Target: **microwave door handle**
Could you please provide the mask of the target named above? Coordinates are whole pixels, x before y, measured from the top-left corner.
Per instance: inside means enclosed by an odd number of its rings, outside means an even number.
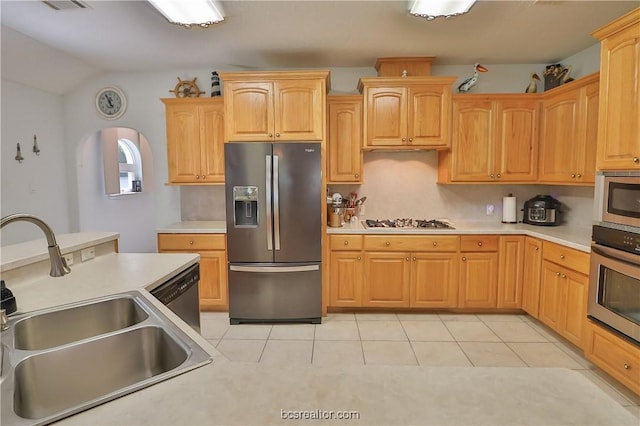
[[[272,193],[271,189],[272,173],[272,160],[271,155],[266,155],[266,177],[266,192],[265,190],[266,198],[266,211],[267,245],[267,250],[272,251],[273,249],[272,217]]]
[[[273,155],[273,198],[274,220],[274,240],[275,250],[280,250],[280,231],[279,198],[279,159],[278,155]]]
[[[610,259],[624,262],[629,263],[635,266],[640,266],[640,256],[635,254],[628,253],[624,251],[619,250],[600,245],[592,245],[592,251],[600,255]]]

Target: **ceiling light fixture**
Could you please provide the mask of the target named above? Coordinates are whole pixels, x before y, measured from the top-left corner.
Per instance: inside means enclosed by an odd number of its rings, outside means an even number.
[[[213,24],[216,24],[224,20],[222,7],[215,0],[148,0],[154,7],[164,15],[169,22],[189,28],[193,26],[197,26],[205,28]]]
[[[433,20],[438,17],[448,18],[466,13],[467,13],[476,1],[477,0],[414,0],[410,9],[410,14],[415,16],[424,18],[428,20]]]

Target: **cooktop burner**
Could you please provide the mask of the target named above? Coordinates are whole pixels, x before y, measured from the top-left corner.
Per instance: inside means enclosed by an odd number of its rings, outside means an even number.
[[[451,224],[445,221],[432,219],[433,220],[421,220],[407,218],[403,219],[389,219],[375,220],[369,219],[362,222],[366,228],[432,228],[451,229],[455,229]]]

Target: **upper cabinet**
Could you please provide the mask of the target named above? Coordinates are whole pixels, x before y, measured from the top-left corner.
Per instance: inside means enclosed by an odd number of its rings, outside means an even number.
[[[439,182],[536,182],[537,175],[539,97],[535,95],[502,95],[465,94],[453,96],[453,107],[452,144],[451,151],[440,151],[439,168]]]
[[[327,156],[328,160],[327,171],[327,183],[361,183],[363,162],[362,147],[362,107],[363,103],[362,96],[356,95],[352,96],[327,96]]]
[[[223,103],[222,98],[177,98],[175,99],[161,99],[165,105],[168,161],[169,184],[209,184],[224,183],[224,126]]]
[[[600,89],[600,110],[598,128],[597,169],[602,170],[621,170],[640,169],[640,7],[593,33],[595,37],[601,40]]]
[[[452,77],[428,77],[408,77],[404,78],[386,77],[362,78],[359,83],[359,89],[363,94],[364,99],[363,128],[364,149],[412,149],[421,148],[446,149],[449,145],[449,136],[451,109],[451,86],[456,79]]]
[[[593,185],[595,180],[595,165],[599,99],[598,72],[547,92],[543,96],[543,101],[541,123],[540,162],[540,170],[539,181],[543,183],[550,183],[584,185]]]
[[[329,71],[313,71],[309,72],[261,72],[239,73],[219,73],[224,87],[225,141],[320,141],[324,139],[325,121],[325,95],[329,88]]]

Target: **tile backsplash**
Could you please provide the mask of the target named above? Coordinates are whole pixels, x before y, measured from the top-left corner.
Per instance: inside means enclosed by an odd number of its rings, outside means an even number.
[[[453,221],[464,220],[500,222],[502,218],[502,198],[510,193],[517,197],[518,219],[523,219],[520,210],[526,200],[540,194],[548,194],[562,202],[563,223],[576,227],[591,227],[594,192],[593,187],[578,187],[545,185],[475,184],[437,185],[437,151],[413,151],[408,152],[365,152],[364,157],[364,183],[360,185],[329,185],[329,193],[338,192],[345,196],[352,192],[357,192],[359,197],[366,196],[365,213],[366,218],[393,218],[406,217],[430,219],[437,218],[447,218]],[[182,186],[181,191],[181,216],[183,221],[196,220],[225,220],[224,186]],[[493,215],[486,215],[486,204],[495,205]]]

